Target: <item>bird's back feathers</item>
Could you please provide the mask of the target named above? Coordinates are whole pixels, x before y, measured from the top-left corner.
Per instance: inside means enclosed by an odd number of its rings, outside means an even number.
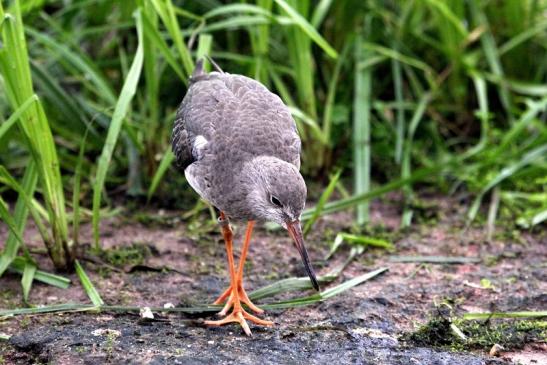
[[[277,95],[270,92],[264,85],[248,77],[221,72],[218,65],[214,67],[220,71],[206,73],[203,67],[203,62],[198,61],[187,93],[177,112],[172,139],[172,147],[180,169],[192,168],[184,173],[194,173],[193,186],[205,199],[212,201],[218,192],[214,189],[223,190],[238,182],[232,181],[239,172],[245,162],[257,156],[272,156],[300,167],[300,152],[301,144],[295,124],[289,110]]]

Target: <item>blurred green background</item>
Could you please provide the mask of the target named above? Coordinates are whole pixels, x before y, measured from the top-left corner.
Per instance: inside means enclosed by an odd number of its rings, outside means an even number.
[[[320,200],[319,209],[308,210],[303,216],[313,222],[319,215],[345,209],[355,209],[355,225],[364,226],[369,220],[368,200],[394,190],[403,190],[401,227],[410,227],[419,190],[460,197],[469,208],[465,222],[484,224],[490,235],[498,219],[520,229],[534,229],[547,219],[547,0],[414,0],[396,1],[362,0],[334,1],[330,0],[183,1],[167,0],[73,1],[0,1],[0,160],[1,218],[11,231],[0,257],[0,276],[19,253],[31,262],[21,238],[28,220],[33,219],[57,268],[72,267],[82,219],[93,221],[96,248],[100,248],[99,220],[117,204],[148,201],[152,206],[192,211],[198,199],[174,167],[169,141],[175,112],[186,91],[188,77],[197,58],[210,55],[226,72],[244,74],[263,82],[290,106],[303,140],[303,172],[310,186],[310,201]]]

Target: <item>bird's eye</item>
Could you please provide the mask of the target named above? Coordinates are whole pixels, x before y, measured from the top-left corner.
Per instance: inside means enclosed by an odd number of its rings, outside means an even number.
[[[271,203],[279,207],[283,206],[282,205],[278,198],[272,195],[270,197]]]

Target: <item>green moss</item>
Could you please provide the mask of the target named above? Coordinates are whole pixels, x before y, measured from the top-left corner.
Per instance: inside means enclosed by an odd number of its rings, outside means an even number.
[[[412,218],[418,223],[430,226],[435,225],[439,222],[440,218],[440,211],[439,207],[435,202],[427,201],[419,199],[414,198],[409,204],[414,213]]]
[[[483,321],[466,321],[459,319],[452,321],[448,318],[439,315],[432,318],[424,325],[419,327],[417,331],[403,336],[403,339],[419,346],[437,347],[459,351],[477,349],[488,351],[494,344],[498,344],[502,346],[507,350],[523,348],[525,344],[533,342],[544,342],[547,338],[547,322],[543,321],[523,320],[498,320],[485,322]],[[464,340],[456,335],[454,331],[451,327],[452,323],[468,338]]]
[[[481,321],[461,321],[458,325],[469,338],[464,347],[488,350],[494,344],[498,344],[502,346],[507,350],[523,348],[525,344],[533,342],[544,342],[547,338],[547,322],[543,321],[525,320],[513,320],[509,321],[497,321],[493,323]]]
[[[138,222],[144,226],[150,228],[171,228],[175,227],[180,224],[181,218],[177,215],[174,216],[161,213],[155,214],[148,212],[139,211],[133,215],[132,219]]]
[[[30,317],[26,316],[19,321],[19,325],[21,329],[25,329],[29,328],[31,324],[31,320]]]
[[[87,350],[85,346],[76,346],[75,348],[75,352],[77,352],[79,354],[84,354],[88,351]]]
[[[450,329],[450,320],[441,316],[437,316],[430,319],[428,323],[419,327],[417,331],[403,336],[404,339],[418,346],[423,346],[444,347],[449,346],[457,340]]]
[[[118,267],[122,267],[127,265],[132,266],[139,265],[143,263],[145,259],[151,255],[151,250],[149,246],[145,244],[139,243],[135,243],[130,246],[124,247],[119,247],[108,250],[103,251],[102,255],[104,260],[114,266]]]
[[[17,307],[19,303],[18,303],[16,299],[17,297],[15,292],[10,289],[2,289],[4,290],[0,290],[0,307],[7,308],[13,308]]]
[[[205,245],[210,244],[216,245],[217,242],[215,238],[211,237],[211,234],[215,234],[220,233],[220,228],[217,223],[210,218],[210,216],[201,215],[195,218],[189,222],[186,227],[186,236],[191,239],[198,242]]]

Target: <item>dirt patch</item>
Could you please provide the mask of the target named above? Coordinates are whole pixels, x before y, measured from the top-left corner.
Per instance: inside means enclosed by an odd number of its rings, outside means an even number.
[[[383,201],[372,204],[372,233],[394,240],[396,252],[368,249],[347,267],[337,283],[383,266],[388,266],[389,272],[318,305],[266,312],[265,317],[275,322],[275,328],[253,328],[253,337],[248,339],[236,325],[211,329],[203,327],[201,318],[173,315],[156,316],[157,321],[143,322],[137,315],[106,313],[71,313],[9,318],[0,323],[0,332],[11,335],[9,342],[0,342],[0,363],[49,362],[63,364],[142,363],[159,364],[258,363],[323,363],[335,361],[342,363],[411,364],[504,364],[519,360],[523,363],[540,363],[545,349],[544,330],[540,329],[517,341],[506,344],[499,357],[489,357],[488,352],[495,340],[486,338],[480,346],[470,346],[448,337],[439,341],[414,341],[409,336],[438,317],[440,304],[452,308],[451,317],[467,312],[543,310],[547,307],[546,240],[545,233],[508,235],[501,231],[494,242],[486,244],[482,229],[473,228],[462,233],[463,208],[454,201],[427,199],[428,212],[418,226],[405,233],[394,233],[398,224],[396,202]],[[220,235],[211,222],[196,229],[191,222],[181,220],[176,212],[140,212],[138,217],[109,219],[102,226],[103,246],[111,251],[100,259],[123,269],[114,271],[109,266],[85,261],[85,267],[106,303],[113,305],[162,306],[167,303],[182,306],[211,302],[227,285],[224,250]],[[251,245],[245,279],[246,288],[256,288],[286,277],[305,276],[298,254],[284,232],[257,229]],[[318,272],[324,274],[341,264],[347,257],[349,250],[344,247],[328,261],[323,260],[335,233],[350,229],[348,212],[326,217],[308,239],[308,248]],[[35,283],[29,301],[34,304],[51,304],[68,302],[89,302],[72,274],[73,285],[67,291]],[[390,254],[482,257],[482,262],[451,265],[391,262]],[[22,307],[18,275],[9,274],[1,279],[0,308]],[[484,321],[474,325],[488,330],[500,325],[514,327],[503,321]],[[27,241],[39,246],[36,233],[30,230],[26,233]],[[90,226],[83,225],[83,242],[90,242]],[[46,257],[38,256],[41,268],[51,269]],[[268,301],[308,294],[294,292]],[[0,238],[5,237],[6,227],[0,227]],[[243,229],[242,225],[235,228],[239,238]],[[452,336],[444,331],[437,336]]]

